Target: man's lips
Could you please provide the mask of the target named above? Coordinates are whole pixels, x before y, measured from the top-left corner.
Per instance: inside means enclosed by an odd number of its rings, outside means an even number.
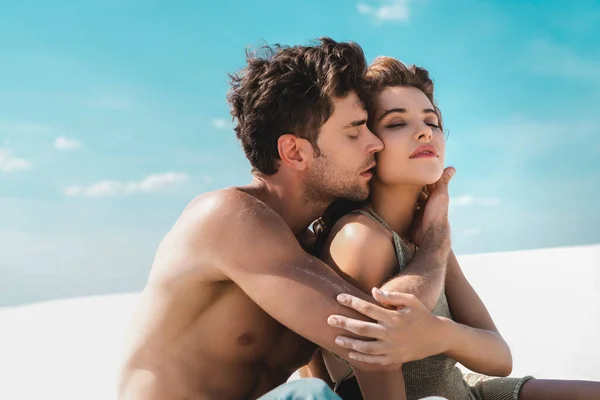
[[[366,170],[360,174],[361,176],[369,178],[373,176],[373,171],[376,166],[376,163],[374,163]]]
[[[422,145],[413,151],[409,158],[413,159],[416,158],[421,158],[438,157],[438,154],[436,148],[431,145]]]

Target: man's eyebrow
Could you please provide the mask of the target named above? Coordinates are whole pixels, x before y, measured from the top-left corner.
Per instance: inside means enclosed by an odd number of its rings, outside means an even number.
[[[404,108],[394,108],[384,112],[379,118],[378,121],[380,121],[386,116],[392,113],[405,113],[408,111]],[[436,117],[439,117],[438,113],[433,109],[429,108],[421,110],[424,113],[428,113],[435,114]]]
[[[359,119],[361,120],[357,120],[353,121],[344,127],[347,128],[358,127],[362,125],[366,124],[367,120],[368,119]]]

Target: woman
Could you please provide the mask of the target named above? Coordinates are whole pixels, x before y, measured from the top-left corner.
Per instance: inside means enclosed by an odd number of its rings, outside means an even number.
[[[372,287],[380,287],[406,265],[417,249],[411,242],[410,231],[420,200],[428,185],[435,183],[444,171],[445,142],[439,109],[435,105],[433,83],[425,69],[406,66],[396,59],[381,56],[370,66],[367,74],[368,90],[372,101],[368,102],[369,127],[384,143],[384,150],[379,153],[376,174],[372,182],[370,199],[364,204],[334,203],[316,224],[315,229],[322,247],[320,256],[351,282],[370,294]],[[592,382],[535,380],[531,377],[506,378],[512,369],[512,360],[509,348],[497,330],[491,317],[481,300],[465,278],[455,257],[451,254],[447,270],[445,286],[432,313],[438,317],[451,319],[475,334],[486,338],[473,342],[468,354],[439,354],[404,364],[402,368],[407,399],[417,399],[432,395],[443,396],[449,399],[584,399],[600,398],[600,384]],[[322,355],[329,376],[324,376],[322,369],[312,367],[311,374],[334,383],[336,391],[346,400],[361,398],[361,391],[349,365],[330,352],[323,351]],[[369,247],[385,248],[366,265],[357,262],[366,251],[366,244],[358,236],[368,238]],[[463,374],[456,366],[457,361],[480,374]]]

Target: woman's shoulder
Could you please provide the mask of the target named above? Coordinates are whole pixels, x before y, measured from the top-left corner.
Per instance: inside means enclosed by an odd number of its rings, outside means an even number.
[[[339,247],[350,247],[356,251],[363,248],[378,250],[389,247],[392,243],[392,233],[377,221],[364,213],[358,212],[353,212],[343,216],[336,222],[331,231],[330,238],[332,243]]]
[[[388,240],[392,237],[392,233],[384,226],[366,213],[358,210],[347,214],[342,217],[337,221],[332,230],[332,233],[336,232],[347,233],[351,234],[357,232],[355,231],[362,232],[371,236],[372,235],[379,240]]]
[[[325,247],[321,258],[335,270],[342,273],[355,285],[369,294],[372,287],[380,287],[397,265],[397,260],[391,232],[369,216],[361,213],[352,213],[344,216],[335,224],[329,238],[329,242]]]

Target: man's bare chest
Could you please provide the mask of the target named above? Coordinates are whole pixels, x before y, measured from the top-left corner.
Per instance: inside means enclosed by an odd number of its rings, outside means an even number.
[[[217,303],[205,315],[204,327],[211,331],[210,338],[212,350],[227,358],[232,362],[254,363],[261,364],[270,369],[295,370],[308,362],[316,349],[315,345],[284,326],[274,319],[249,298],[239,287],[234,284],[230,291],[219,299]]]

